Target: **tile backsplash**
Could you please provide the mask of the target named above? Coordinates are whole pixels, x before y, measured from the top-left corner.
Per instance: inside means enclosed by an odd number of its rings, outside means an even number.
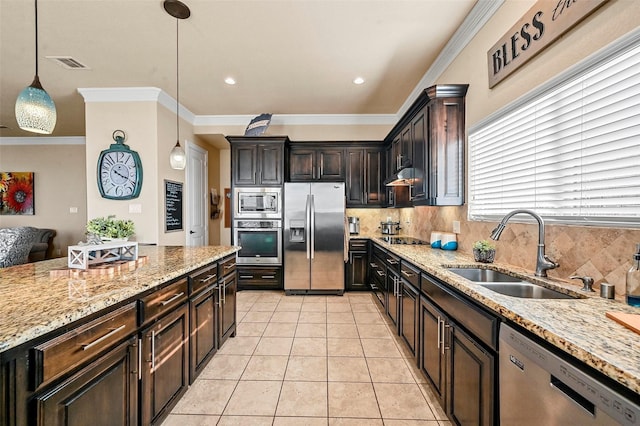
[[[605,282],[615,285],[616,299],[624,301],[626,271],[631,267],[631,261],[636,243],[640,243],[640,230],[631,229],[555,225],[546,224],[545,243],[546,254],[561,266],[557,269],[548,271],[550,277],[562,279],[581,287],[579,280],[573,281],[568,278],[572,275],[587,275],[593,277],[595,281],[594,287],[598,292],[600,283]],[[347,216],[359,216],[361,233],[368,234],[379,232],[380,223],[389,217],[394,221],[399,221],[402,228],[400,234],[408,235],[425,240],[429,240],[431,231],[441,231],[452,232],[452,221],[460,221],[461,231],[458,237],[459,251],[471,254],[473,242],[482,239],[488,239],[497,222],[487,222],[468,221],[466,205],[461,207],[421,207],[397,209],[347,209]],[[513,222],[513,218],[508,224],[496,246],[496,262],[514,265],[533,271],[535,268],[538,237],[538,225]]]

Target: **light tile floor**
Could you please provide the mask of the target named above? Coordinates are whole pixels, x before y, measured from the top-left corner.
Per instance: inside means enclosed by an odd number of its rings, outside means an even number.
[[[283,292],[267,291],[242,291],[237,293],[237,336],[228,340],[189,389],[162,425],[170,426],[213,425],[322,425],[327,426],[388,425],[395,426],[406,425],[451,426],[404,344],[393,331],[388,320],[370,293],[347,293],[343,296],[285,296]]]

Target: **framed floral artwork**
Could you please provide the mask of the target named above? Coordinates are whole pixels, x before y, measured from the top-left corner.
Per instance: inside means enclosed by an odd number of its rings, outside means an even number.
[[[34,215],[34,172],[0,172],[0,215]]]

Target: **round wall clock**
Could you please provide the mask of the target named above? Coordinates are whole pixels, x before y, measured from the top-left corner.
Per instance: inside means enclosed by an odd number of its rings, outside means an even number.
[[[97,178],[98,188],[101,196],[106,199],[125,200],[137,198],[139,196],[142,184],[142,166],[139,154],[135,151],[131,150],[128,145],[124,144],[125,134],[122,130],[116,130],[113,134],[113,138],[116,143],[100,153],[97,164]]]

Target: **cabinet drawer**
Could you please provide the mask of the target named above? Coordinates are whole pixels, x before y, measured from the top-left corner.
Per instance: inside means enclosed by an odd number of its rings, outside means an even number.
[[[33,390],[55,379],[90,360],[136,332],[137,326],[136,304],[133,302],[88,323],[79,326],[54,339],[48,341],[31,349],[30,356],[34,374],[33,379]]]
[[[163,314],[172,310],[187,300],[188,294],[188,281],[186,277],[181,279],[140,299],[141,307],[140,312],[141,320],[141,324],[145,324]]]
[[[375,244],[373,244],[373,255],[382,259],[386,259],[385,258],[387,251]]]
[[[368,240],[355,239],[353,239],[349,241],[349,250],[352,251],[367,251],[368,247]]]
[[[384,256],[386,266],[394,271],[399,274],[400,272],[400,266],[401,258],[398,256],[390,252],[386,252]]]
[[[241,267],[238,270],[238,283],[240,286],[245,285],[267,285],[271,286],[280,284],[281,274],[281,267],[261,267],[257,268]]]
[[[236,259],[235,255],[227,258],[223,260],[219,263],[219,267],[218,274],[220,278],[221,278],[227,275],[236,271]]]
[[[369,264],[370,268],[370,274],[377,280],[381,283],[384,283],[386,280],[386,269],[384,261],[380,257],[374,256]]]
[[[218,278],[218,263],[213,263],[193,273],[189,276],[191,288],[190,289],[190,294],[194,295],[195,294],[206,288],[210,285],[216,283]]]
[[[411,264],[402,260],[400,271],[402,278],[410,283],[419,291],[420,289],[420,269]]]

